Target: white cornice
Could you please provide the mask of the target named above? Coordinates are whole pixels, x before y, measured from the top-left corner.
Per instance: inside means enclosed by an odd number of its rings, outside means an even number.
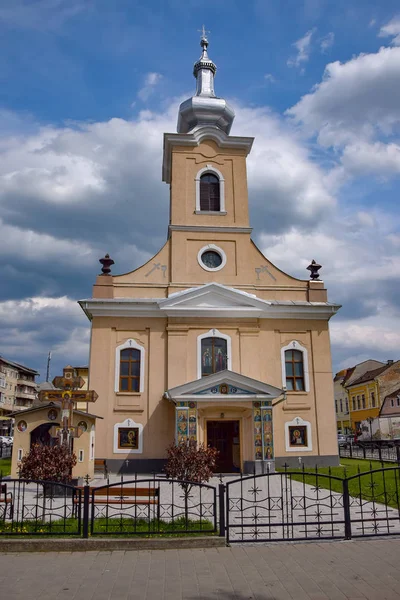
[[[209,126],[201,126],[196,130],[189,134],[180,134],[164,133],[164,145],[163,160],[162,179],[167,183],[171,183],[171,153],[173,146],[184,146],[193,147],[197,146],[205,139],[211,139],[215,141],[220,148],[235,149],[241,149],[245,150],[247,155],[251,150],[254,138],[250,137],[229,136],[217,127]]]
[[[243,227],[211,226],[203,226],[197,225],[193,226],[179,225],[169,225],[169,231],[191,231],[196,232],[219,233],[236,233],[251,234],[252,228]]]
[[[86,299],[78,302],[90,320],[93,317],[154,317],[158,318],[175,317],[243,318],[278,319],[296,319],[327,320],[337,312],[340,306],[332,303],[291,301],[263,300],[254,295],[216,283],[212,283],[174,293],[167,298],[132,299],[128,298],[100,299]]]
[[[232,400],[232,395],[216,394],[199,394],[199,392],[206,391],[218,385],[223,384],[231,385],[249,393],[246,394],[240,394],[233,396],[238,400],[247,400],[255,398],[266,398],[273,399],[278,397],[284,393],[284,390],[279,388],[244,375],[229,370],[225,370],[175,387],[167,390],[166,396],[171,399],[189,399],[199,401],[220,400]]]

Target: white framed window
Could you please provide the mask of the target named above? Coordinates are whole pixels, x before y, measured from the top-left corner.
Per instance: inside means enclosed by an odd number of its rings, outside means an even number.
[[[23,457],[23,449],[21,448],[18,449],[17,460],[20,461],[21,461]]]
[[[145,348],[137,343],[134,339],[128,339],[128,340],[116,348],[115,363],[115,392],[131,393],[144,391],[145,356]],[[133,357],[124,357],[121,353],[128,349],[139,351]],[[127,368],[126,375],[121,372],[121,371]],[[127,363],[127,367],[121,365],[126,362]],[[125,378],[126,376],[127,385],[125,383]],[[124,387],[128,389],[120,389]]]
[[[291,421],[285,423],[285,444],[287,452],[297,452],[312,451],[311,423],[302,419],[301,417],[296,417]]]
[[[124,421],[120,423],[116,423],[114,426],[114,453],[126,454],[139,453],[143,453],[143,425],[128,418]]]
[[[204,376],[226,369],[232,370],[232,360],[231,337],[222,333],[216,329],[212,329],[208,332],[197,336],[197,378],[200,379]]]
[[[90,460],[94,460],[95,456],[95,426],[93,425],[91,426],[90,437]]]
[[[293,340],[281,349],[282,386],[287,389],[288,392],[297,391],[310,392],[308,357],[308,350],[297,341]],[[302,360],[299,360],[299,353],[300,351]]]
[[[78,452],[78,462],[83,462],[84,458],[84,450],[82,449],[81,448]]]
[[[196,189],[196,213],[198,212],[203,213],[207,212],[225,214],[225,181],[222,173],[211,164],[207,164],[206,167],[202,168],[196,175],[195,179]],[[211,211],[202,209],[201,198],[201,178],[207,174],[212,175],[218,178],[219,182],[219,210],[215,211]]]

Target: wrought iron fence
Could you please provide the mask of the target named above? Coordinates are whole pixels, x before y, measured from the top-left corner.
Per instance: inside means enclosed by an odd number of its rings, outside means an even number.
[[[82,491],[70,485],[59,483],[19,479],[0,479],[0,535],[18,535],[25,534],[30,536],[67,535],[82,535],[81,509],[74,512],[74,506],[80,506],[82,501]]]
[[[226,526],[228,543],[269,542],[295,540],[348,539],[359,537],[400,534],[400,467],[387,467],[358,473],[349,477],[340,477],[327,473],[301,470],[264,474],[238,478],[229,482],[226,487],[227,515]]]
[[[217,499],[216,488],[210,485],[152,477],[125,481],[121,478],[120,482],[93,488],[88,493],[91,510],[90,517],[90,529],[91,535],[125,534],[146,535],[157,534],[157,535],[213,533],[217,532]]]
[[[400,445],[390,446],[384,446],[376,444],[372,446],[352,444],[348,443],[348,444],[339,445],[339,456],[343,458],[352,458],[382,461],[387,462],[393,462],[400,465]]]
[[[370,470],[349,476],[344,471],[343,478],[332,472],[297,470],[231,478],[225,477],[226,484],[212,485],[187,482],[157,477],[137,477],[95,487],[88,485],[81,487],[51,482],[16,479],[0,479],[0,537],[9,535],[48,536],[101,536],[136,535],[140,536],[217,534],[227,539],[228,543],[271,542],[286,540],[348,539],[359,537],[400,534],[400,466],[373,469],[370,465]]]
[[[343,490],[336,492],[331,484],[336,480],[341,488],[341,478],[314,472],[311,476],[316,480],[310,485],[307,481],[308,472],[287,472],[256,475],[235,480],[227,483],[227,542],[264,542],[290,540],[319,539],[324,538],[329,539],[345,537],[345,519],[343,509]]]

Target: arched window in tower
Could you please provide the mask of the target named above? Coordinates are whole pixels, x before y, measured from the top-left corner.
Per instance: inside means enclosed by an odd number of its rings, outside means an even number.
[[[140,350],[133,348],[126,348],[120,351],[120,361],[119,384],[119,392],[139,392],[140,388],[141,356]]]
[[[286,389],[292,391],[305,391],[303,352],[299,350],[286,350],[285,353]]]
[[[209,337],[201,339],[201,357],[202,377],[227,369],[227,341],[228,340],[216,337]]]
[[[210,173],[206,173],[201,176],[200,181],[200,211],[220,212],[220,183],[219,178],[215,175]]]

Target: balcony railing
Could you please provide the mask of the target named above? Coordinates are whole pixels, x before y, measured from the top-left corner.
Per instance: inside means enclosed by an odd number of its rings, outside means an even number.
[[[15,394],[16,398],[20,398],[24,399],[33,400],[36,398],[36,394],[33,390],[28,392],[27,391],[23,391],[17,390]]]
[[[17,382],[18,385],[25,385],[31,387],[37,388],[37,384],[33,380],[25,379],[21,377],[18,377]]]

